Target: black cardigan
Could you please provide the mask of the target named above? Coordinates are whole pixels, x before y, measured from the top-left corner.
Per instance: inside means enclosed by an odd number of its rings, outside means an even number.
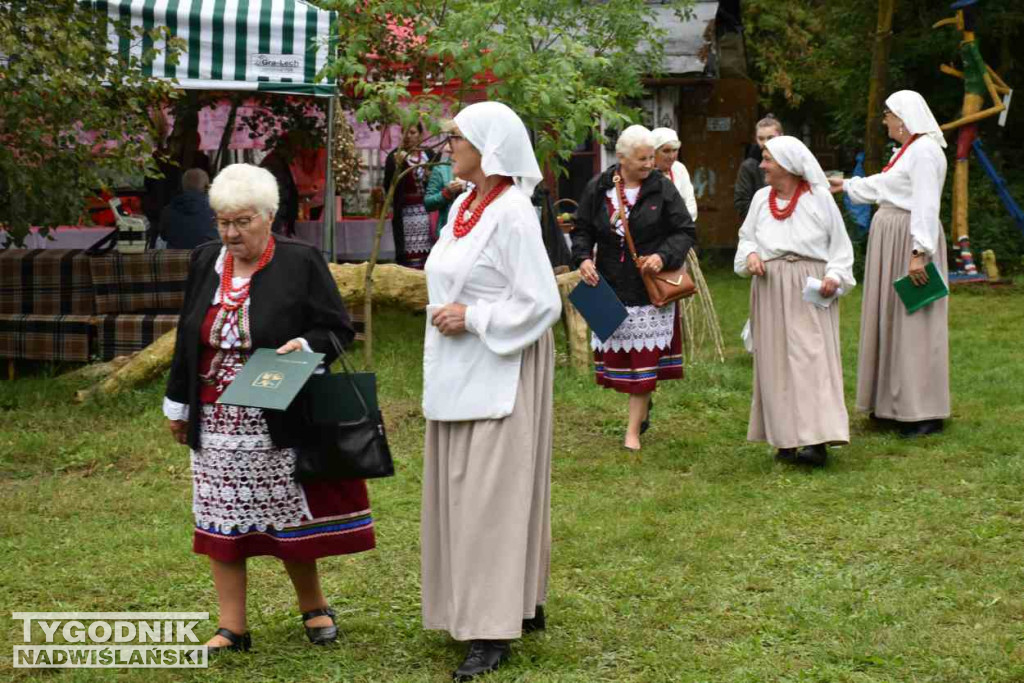
[[[638,270],[623,239],[614,231],[606,205],[606,192],[613,187],[612,178],[619,169],[616,164],[591,180],[585,188],[579,203],[572,235],[574,265],[578,268],[584,260],[591,258],[594,245],[598,246],[595,264],[601,276],[605,278],[624,304],[632,306],[649,305],[650,301]],[[666,270],[682,267],[687,253],[696,245],[696,228],[681,196],[671,181],[655,169],[643,182],[629,218],[630,232],[640,256],[659,254]]]
[[[276,348],[297,337],[304,337],[314,351],[326,354],[325,363],[331,363],[336,355],[327,333],[332,330],[343,345],[348,345],[354,337],[354,331],[336,285],[320,252],[313,247],[281,237],[277,237],[274,258],[260,271],[253,275],[251,283],[250,326],[253,348]],[[214,267],[222,246],[218,240],[198,246],[192,253],[186,285],[185,299],[178,323],[176,346],[165,395],[172,400],[189,405],[188,445],[194,449],[199,448],[199,379],[200,329],[220,281]],[[272,442],[279,448],[298,446],[302,432],[301,400],[297,399],[287,412],[265,411]]]

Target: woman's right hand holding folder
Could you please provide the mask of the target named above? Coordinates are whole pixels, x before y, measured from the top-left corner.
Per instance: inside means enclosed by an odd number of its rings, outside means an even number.
[[[596,267],[591,259],[587,259],[582,262],[579,268],[579,270],[582,280],[587,284],[591,286],[597,286],[599,279],[599,274]]]
[[[908,275],[914,285],[919,287],[928,283],[928,276],[926,268],[928,262],[927,257],[923,254],[918,254],[911,257],[908,269]]]

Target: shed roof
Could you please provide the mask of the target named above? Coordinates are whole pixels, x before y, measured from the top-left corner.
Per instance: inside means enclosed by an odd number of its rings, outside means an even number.
[[[655,7],[657,25],[667,30],[663,70],[666,75],[674,76],[698,74],[705,74],[709,58],[714,46],[715,33],[714,22],[718,10],[719,0],[699,0],[692,7],[693,17],[687,20],[679,19],[670,6],[662,5]]]

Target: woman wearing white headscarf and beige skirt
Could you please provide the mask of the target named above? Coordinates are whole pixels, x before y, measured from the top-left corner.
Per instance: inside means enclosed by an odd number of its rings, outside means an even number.
[[[494,101],[473,104],[455,116],[449,139],[454,175],[471,182],[475,189],[458,197],[425,266],[430,304],[424,350],[423,408],[426,419],[421,531],[423,620],[425,628],[446,631],[457,640],[470,642],[468,654],[454,674],[455,680],[468,680],[497,668],[508,654],[508,642],[526,631],[543,628],[550,550],[550,478],[553,430],[552,399],[554,363],[552,325],[561,316],[560,298],[530,195],[542,177],[524,124],[510,108]]]
[[[926,265],[933,261],[941,277],[948,277],[945,235],[939,219],[940,202],[947,169],[943,135],[925,100],[916,91],[897,91],[887,99],[883,121],[890,137],[901,145],[882,172],[868,177],[830,180],[834,193],[845,192],[854,203],[879,203],[871,224],[866,255],[858,365],[857,408],[881,423],[892,421],[906,438],[940,432],[950,412],[948,330],[948,298],[942,298],[909,315],[891,283],[909,274],[914,284],[927,283]]]
[[[778,460],[822,466],[827,460],[827,445],[849,443],[849,420],[845,405],[839,338],[839,308],[832,298],[856,286],[852,271],[854,250],[822,169],[806,146],[795,137],[781,136],[767,141],[761,165],[768,185],[755,193],[742,226],[734,265],[737,275],[753,277],[750,300],[750,323],[753,342],[754,374],[748,441],[766,441],[778,450]],[[829,300],[826,308],[805,300],[803,294],[810,278],[820,281],[815,293]]]

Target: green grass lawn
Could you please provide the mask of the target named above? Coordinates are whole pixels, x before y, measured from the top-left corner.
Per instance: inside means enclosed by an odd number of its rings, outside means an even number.
[[[556,383],[556,424],[552,511],[554,540],[548,629],[519,641],[508,664],[488,682],[693,681],[739,682],[1024,681],[1024,462],[1020,434],[1024,418],[1024,290],[956,290],[950,305],[953,417],[943,436],[910,442],[871,429],[863,415],[852,416],[852,444],[833,451],[827,469],[812,471],[776,464],[767,445],[745,442],[752,366],[737,337],[746,315],[747,283],[724,271],[708,274],[729,349],[725,364],[707,362],[688,368],[685,381],[662,384],[641,460],[620,450],[627,401],[567,368],[562,347]],[[72,405],[73,382],[38,376],[0,384],[0,583],[6,611],[210,611],[215,620],[216,601],[205,558],[192,554],[188,451],[172,444],[161,413],[159,385],[86,406]],[[8,619],[0,632],[0,676],[16,680],[253,681],[446,681],[463,654],[462,645],[420,627],[418,526],[423,423],[419,410],[422,317],[385,311],[377,317],[378,369],[398,476],[370,484],[378,537],[376,552],[322,561],[324,583],[344,634],[337,648],[315,649],[305,641],[288,581],[279,562],[263,557],[250,562],[250,622],[256,653],[224,658],[207,671],[11,670],[11,646],[21,638],[20,623]],[[841,304],[847,404],[853,406],[860,290]]]

